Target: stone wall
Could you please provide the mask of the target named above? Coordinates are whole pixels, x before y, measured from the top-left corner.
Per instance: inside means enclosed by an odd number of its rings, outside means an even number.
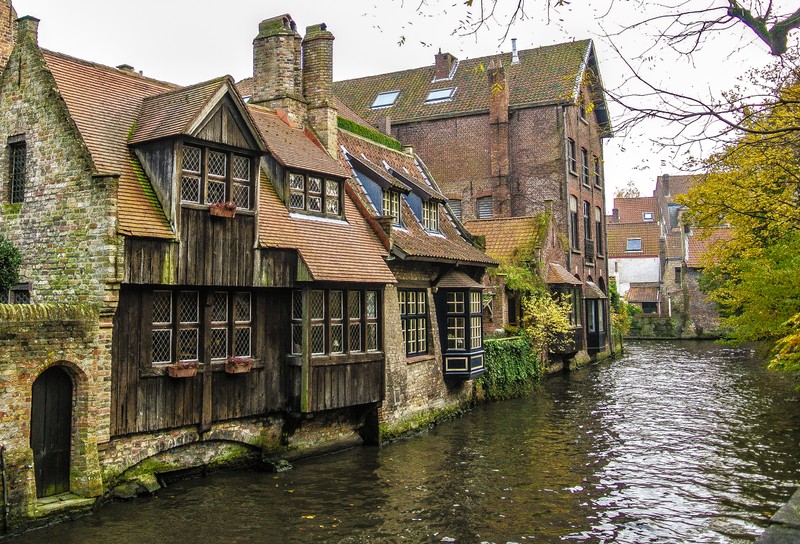
[[[0,305],[0,444],[5,445],[10,489],[11,521],[39,516],[33,467],[33,451],[30,444],[31,428],[31,398],[33,383],[42,372],[53,366],[61,366],[71,378],[73,386],[70,490],[74,495],[92,497],[100,495],[103,489],[98,458],[98,443],[108,440],[110,404],[110,329],[105,321],[100,319],[97,309],[87,305]]]

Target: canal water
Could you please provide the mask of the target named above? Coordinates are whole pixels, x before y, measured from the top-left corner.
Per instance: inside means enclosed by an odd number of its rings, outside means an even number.
[[[723,348],[710,343],[677,342],[632,344],[624,358],[547,380],[528,398],[480,406],[462,418],[441,425],[423,435],[380,448],[366,447],[298,462],[285,473],[229,472],[170,485],[151,498],[106,505],[89,518],[24,534],[20,543],[288,543],[384,543],[407,542],[505,543],[510,542],[720,543],[751,542],[763,531],[769,516],[789,498],[800,482],[800,396],[783,377],[770,372],[747,350]]]

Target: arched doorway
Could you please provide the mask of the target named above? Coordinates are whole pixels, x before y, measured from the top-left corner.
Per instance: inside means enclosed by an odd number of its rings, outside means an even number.
[[[72,398],[73,386],[71,378],[62,367],[55,366],[45,370],[32,385],[31,436],[30,441],[34,456],[34,465],[37,493],[37,497],[44,497],[70,491],[69,483],[72,421]]]

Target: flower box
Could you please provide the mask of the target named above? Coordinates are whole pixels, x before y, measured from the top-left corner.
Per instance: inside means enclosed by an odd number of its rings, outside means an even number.
[[[226,372],[230,374],[234,374],[250,372],[254,361],[250,358],[243,358],[231,357],[226,359],[224,367]]]
[[[196,362],[182,362],[167,366],[168,375],[173,378],[186,378],[195,376],[197,374],[198,366]]]
[[[210,205],[209,210],[211,216],[220,217],[231,218],[235,217],[236,212],[237,208],[236,205],[230,202],[221,202]]]

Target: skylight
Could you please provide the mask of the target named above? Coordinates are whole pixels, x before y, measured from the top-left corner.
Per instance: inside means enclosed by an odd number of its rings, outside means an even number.
[[[642,242],[641,238],[628,238],[626,245],[626,251],[642,251]]]
[[[394,105],[401,91],[390,91],[388,92],[383,92],[378,94],[375,99],[371,107],[373,109],[387,107]]]
[[[452,98],[456,90],[456,87],[451,88],[447,88],[431,90],[428,95],[425,101],[427,103],[433,103],[452,99]]]

